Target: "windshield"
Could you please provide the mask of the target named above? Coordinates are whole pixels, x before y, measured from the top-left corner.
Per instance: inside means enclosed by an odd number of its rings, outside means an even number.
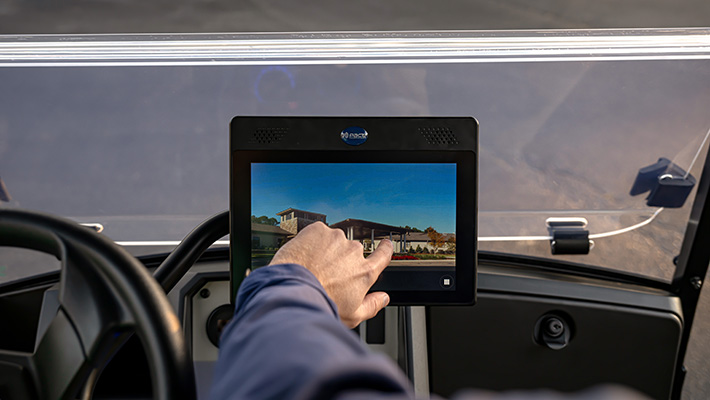
[[[138,255],[169,251],[201,220],[228,207],[229,122],[235,115],[472,116],[480,122],[479,249],[519,255],[530,255],[643,274],[670,282],[695,191],[677,208],[647,205],[647,193],[630,195],[639,170],[664,158],[699,180],[710,122],[710,64],[706,30],[680,30],[671,32],[557,32],[545,35],[532,32],[376,35],[331,34],[157,37],[81,37],[63,41],[55,37],[5,38],[0,42],[0,79],[4,87],[0,94],[0,206],[41,210],[103,227],[102,233]],[[549,218],[584,219],[594,245],[588,255],[551,255]],[[28,274],[28,270],[7,270],[0,270],[0,282]]]

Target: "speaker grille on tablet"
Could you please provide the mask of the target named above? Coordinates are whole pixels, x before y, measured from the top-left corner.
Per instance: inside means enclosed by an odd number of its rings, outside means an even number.
[[[249,143],[269,144],[276,143],[280,141],[288,132],[288,128],[279,127],[281,128],[260,128],[256,129]]]
[[[428,144],[436,145],[451,144],[457,144],[459,143],[455,135],[451,129],[444,127],[423,127],[418,129]]]

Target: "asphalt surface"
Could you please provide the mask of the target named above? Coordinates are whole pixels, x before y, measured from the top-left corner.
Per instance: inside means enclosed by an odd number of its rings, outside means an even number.
[[[476,0],[410,1],[406,0],[324,1],[253,0],[236,2],[228,0],[192,0],[170,1],[110,0],[44,1],[4,0],[0,5],[0,33],[114,33],[137,32],[224,32],[368,30],[397,30],[566,29],[656,27],[699,27],[710,26],[710,3],[702,0],[679,0],[675,1],[653,0],[586,0],[538,0],[533,2],[524,0]]]
[[[627,195],[636,170],[665,155],[686,166],[709,124],[706,107],[710,102],[710,72],[706,64],[656,65],[626,63],[615,65],[546,65],[478,67],[474,78],[461,66],[395,67],[302,68],[292,71],[301,81],[313,84],[287,95],[300,98],[292,114],[445,115],[477,115],[489,134],[481,139],[481,211],[594,209],[641,210],[644,203]],[[169,239],[178,239],[202,217],[227,207],[225,141],[219,133],[237,109],[259,114],[277,113],[294,102],[275,91],[264,103],[228,93],[254,93],[253,81],[260,72],[256,66],[237,78],[228,69],[150,69],[118,70],[3,71],[0,107],[0,165],[23,166],[15,171],[0,171],[14,197],[24,205],[68,215],[100,218],[107,208],[136,217],[131,221],[122,218],[113,225],[119,240],[122,222],[131,230],[145,223],[145,239],[151,239],[157,225]],[[0,3],[0,34],[55,34],[181,32],[268,32],[349,30],[562,29],[710,26],[710,1],[492,1],[274,1],[152,1],[122,0],[52,2],[7,0]],[[667,280],[673,275],[672,258],[678,250],[689,209],[663,211],[654,224],[619,239],[601,239],[586,263],[627,270]],[[684,389],[684,399],[710,399],[710,296],[705,289],[702,295],[686,363],[690,370]],[[327,90],[356,90],[347,84],[357,81],[361,95],[381,100],[368,105],[334,104]],[[485,244],[481,248],[550,256],[547,242],[535,244]],[[612,229],[638,222],[643,216],[631,213],[605,216],[598,221]],[[520,225],[521,219],[503,220],[493,213],[481,230],[506,229],[506,224]],[[152,220],[144,216],[158,213],[164,216],[194,214],[190,217]],[[176,146],[164,146],[165,131],[172,132]],[[35,196],[37,186],[45,187],[47,196]],[[2,136],[2,132],[26,132],[21,136]],[[78,193],[74,182],[88,182]],[[141,145],[146,154],[133,152],[135,145]],[[105,146],[106,137],[113,139],[109,152]],[[127,97],[143,99],[138,103],[126,102]],[[665,118],[648,118],[658,112]],[[512,109],[517,118],[507,118]],[[615,115],[606,121],[600,115]],[[47,151],[37,151],[40,142]],[[654,79],[659,73],[668,79]],[[206,176],[200,171],[216,171]]]

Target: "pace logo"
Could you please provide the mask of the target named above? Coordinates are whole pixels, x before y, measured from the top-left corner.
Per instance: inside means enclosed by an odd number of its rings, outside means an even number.
[[[341,138],[346,144],[355,146],[360,145],[365,142],[368,138],[368,132],[364,129],[360,127],[348,127],[340,133]]]

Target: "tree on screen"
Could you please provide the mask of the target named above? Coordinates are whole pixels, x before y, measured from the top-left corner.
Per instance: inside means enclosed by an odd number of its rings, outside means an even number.
[[[421,230],[415,227],[410,227],[409,225],[405,225],[407,226],[401,227],[411,232],[422,232]]]
[[[257,217],[253,214],[251,217],[251,222],[264,225],[277,226],[279,225],[279,221],[276,219],[271,217],[263,216]]]
[[[456,237],[452,235],[446,242],[446,250],[451,252],[455,252],[456,250]]]
[[[425,231],[429,239],[428,244],[434,248],[433,253],[437,253],[438,249],[444,246],[446,242],[446,236],[438,232],[432,227],[428,227]]]

